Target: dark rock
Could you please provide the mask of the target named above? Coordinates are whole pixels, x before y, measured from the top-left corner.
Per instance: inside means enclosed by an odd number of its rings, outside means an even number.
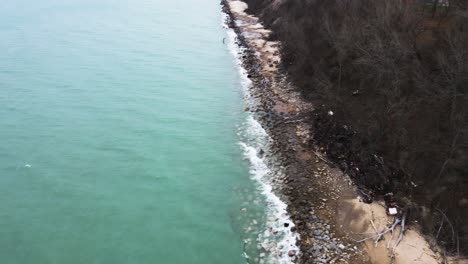
[[[332,244],[327,245],[327,248],[330,250],[336,250],[336,245],[334,243],[330,243]]]
[[[315,244],[312,249],[315,251],[320,251],[324,248],[322,246]]]

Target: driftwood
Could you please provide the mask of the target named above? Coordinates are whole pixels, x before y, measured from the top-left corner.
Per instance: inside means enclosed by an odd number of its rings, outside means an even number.
[[[405,232],[405,228],[406,212],[403,216],[401,224],[400,234],[398,239],[393,247],[391,257],[391,263],[394,264],[395,262],[395,254],[397,246],[399,245],[403,238]]]
[[[391,245],[394,235],[395,228],[399,225],[401,226],[398,238],[394,244],[391,253],[391,264],[395,264],[395,256],[396,250],[398,246],[403,239],[406,228],[406,211],[400,219],[396,217],[392,225],[383,229],[379,233],[372,219],[370,222],[375,232],[375,235],[359,240],[355,240],[358,244],[374,238],[374,245],[376,248],[379,242],[384,236],[386,234],[390,232],[391,234],[386,246],[388,250]]]
[[[313,151],[316,157],[324,162],[328,165],[330,166],[334,166],[333,162],[330,161],[323,157],[322,156],[321,154],[316,151]]]

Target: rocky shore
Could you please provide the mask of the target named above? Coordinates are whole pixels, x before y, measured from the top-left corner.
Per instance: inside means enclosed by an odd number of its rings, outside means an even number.
[[[384,235],[385,242],[378,246],[374,246],[374,240],[368,240],[363,243],[355,242],[365,237],[374,235],[379,230],[391,224],[393,217],[387,215],[385,206],[378,202],[368,204],[364,203],[352,181],[320,153],[320,146],[311,146],[313,131],[312,113],[314,106],[302,99],[300,95],[288,81],[280,68],[280,43],[269,40],[270,31],[262,26],[257,18],[246,13],[247,6],[243,1],[222,0],[223,10],[228,16],[227,25],[237,33],[236,44],[242,48],[242,63],[252,83],[250,93],[257,101],[256,106],[245,110],[253,112],[273,140],[273,145],[267,154],[272,163],[283,171],[282,176],[274,179],[275,188],[288,205],[288,211],[295,225],[292,229],[300,234],[298,245],[300,252],[288,252],[291,262],[304,263],[390,263],[391,239]],[[440,256],[433,252],[418,231],[416,226],[405,231],[405,241],[396,248],[395,263],[439,263]],[[328,115],[334,116],[331,110]]]

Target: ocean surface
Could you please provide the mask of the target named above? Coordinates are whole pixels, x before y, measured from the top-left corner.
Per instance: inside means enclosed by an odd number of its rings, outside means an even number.
[[[268,220],[283,212],[284,206],[271,192],[266,181],[261,179],[268,171],[257,152],[264,142],[254,132],[262,130],[249,114],[245,112],[245,84],[234,56],[236,52],[222,39],[230,39],[228,30],[222,26],[223,15],[218,1],[106,0],[16,0],[0,2],[0,262],[5,264],[144,263],[246,263],[246,257],[259,259],[263,257],[259,240],[272,224]]]

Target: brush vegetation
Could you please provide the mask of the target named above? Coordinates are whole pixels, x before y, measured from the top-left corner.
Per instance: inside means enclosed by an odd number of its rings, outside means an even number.
[[[391,192],[402,199],[411,200],[413,216],[421,221],[426,231],[451,253],[456,254],[468,253],[468,16],[468,2],[461,0],[439,1],[401,0],[247,0],[250,12],[260,17],[265,25],[273,30],[272,39],[281,41],[283,60],[281,66],[303,95],[325,111],[334,110],[333,123],[323,120],[323,115],[315,114],[318,133],[314,142],[325,146],[329,155],[345,169],[351,172],[358,163],[361,167],[355,176],[363,186],[376,193],[383,194]]]

